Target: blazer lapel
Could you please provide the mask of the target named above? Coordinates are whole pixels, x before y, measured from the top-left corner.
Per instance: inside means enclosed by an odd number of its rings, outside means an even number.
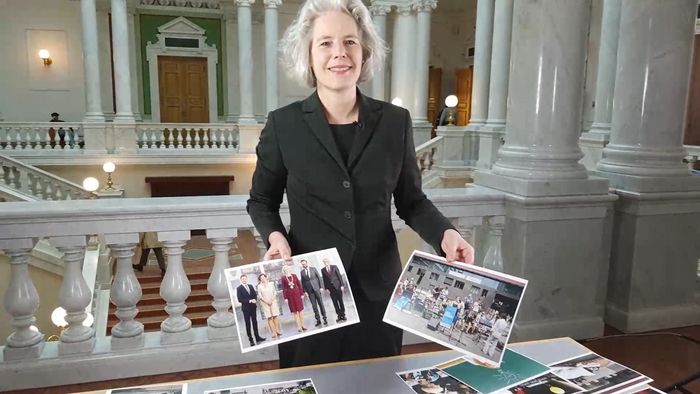
[[[348,169],[352,170],[371,138],[375,130],[382,113],[380,103],[369,99],[360,93],[358,88],[359,112],[359,126],[349,154],[348,165]]]
[[[305,120],[316,137],[332,157],[347,176],[348,174],[347,168],[340,154],[324,113],[322,105],[317,92],[315,92],[302,102],[302,108]]]

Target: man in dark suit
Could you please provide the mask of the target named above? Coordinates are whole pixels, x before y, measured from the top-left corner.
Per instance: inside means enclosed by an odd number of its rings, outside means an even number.
[[[342,291],[344,290],[342,277],[337,266],[330,264],[330,261],[327,257],[323,258],[324,267],[322,270],[323,283],[325,288],[330,294],[336,314],[337,318],[336,322],[346,321],[345,310]]]
[[[321,326],[321,322],[319,314],[319,308],[323,319],[323,324],[328,325],[325,308],[321,295],[321,291],[323,288],[323,284],[320,275],[315,267],[309,267],[308,261],[305,258],[300,261],[302,266],[301,275],[301,282],[305,293],[308,297],[313,309],[316,321],[315,327]]]
[[[246,326],[246,332],[251,346],[255,346],[255,343],[251,334],[251,324],[252,324],[256,342],[259,343],[266,339],[259,335],[256,315],[257,307],[256,302],[257,298],[257,294],[253,286],[247,283],[247,275],[244,274],[240,276],[241,285],[237,286],[237,296],[238,302],[240,302]]]

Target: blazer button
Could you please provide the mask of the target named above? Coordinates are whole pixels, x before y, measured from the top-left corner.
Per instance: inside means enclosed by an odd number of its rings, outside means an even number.
[[[344,188],[349,189],[351,185],[349,181],[345,180],[342,184]]]
[[[344,213],[344,217],[347,219],[351,219],[352,215],[350,211],[345,211]]]

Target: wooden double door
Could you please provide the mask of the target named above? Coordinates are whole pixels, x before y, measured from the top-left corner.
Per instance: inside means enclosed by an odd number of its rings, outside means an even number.
[[[158,60],[160,107],[160,117],[162,123],[209,123],[209,118],[208,66],[206,58],[188,57],[158,56]]]

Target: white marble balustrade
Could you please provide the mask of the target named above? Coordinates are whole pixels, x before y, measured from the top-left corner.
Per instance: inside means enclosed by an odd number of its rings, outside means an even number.
[[[11,191],[25,196],[25,199],[56,200],[64,200],[87,199],[96,197],[95,194],[85,191],[81,186],[33,166],[27,165],[22,162],[7,156],[0,154],[0,187],[3,186]],[[0,194],[3,194],[4,188],[1,189]]]
[[[9,153],[16,152],[29,153],[34,152],[69,153],[75,151],[81,150],[83,146],[83,132],[81,123],[69,122],[24,122],[20,123],[0,122],[0,153]]]
[[[253,228],[245,206],[247,195],[226,196],[38,202],[25,203],[5,202],[0,213],[0,249],[9,256],[13,265],[10,290],[2,297],[15,331],[0,349],[0,391],[42,387],[205,368],[277,359],[276,348],[270,348],[244,355],[240,353],[223,272],[229,265],[228,250],[239,229]],[[27,332],[40,299],[30,278],[26,273],[28,251],[38,237],[46,237],[65,254],[66,272],[59,299],[68,313],[68,327],[57,342],[44,342],[42,334]],[[111,249],[117,265],[110,292],[110,299],[117,307],[116,315],[119,321],[112,331],[112,336],[104,336],[81,324],[85,318],[85,308],[92,296],[79,271],[79,261],[85,250],[85,239],[87,234],[102,234]],[[167,303],[168,318],[162,322],[160,331],[144,333],[136,305],[143,294],[131,266],[131,259],[138,244],[138,232],[154,231],[163,242],[168,266],[159,294]],[[190,284],[181,265],[182,247],[193,229],[205,229],[215,255],[215,262],[207,286],[215,310],[207,320],[207,327],[191,327],[191,323],[183,314],[187,307]],[[479,187],[463,189],[429,189],[427,194],[439,209],[462,231],[467,232],[485,222],[502,222],[505,214],[503,193]],[[407,225],[395,216],[394,225],[398,232]],[[289,223],[286,202],[281,209],[283,221]]]
[[[179,150],[229,151],[238,149],[239,143],[239,128],[234,124],[169,124],[145,123],[137,126],[136,130],[138,147],[140,151],[147,150],[162,150],[166,151]]]

